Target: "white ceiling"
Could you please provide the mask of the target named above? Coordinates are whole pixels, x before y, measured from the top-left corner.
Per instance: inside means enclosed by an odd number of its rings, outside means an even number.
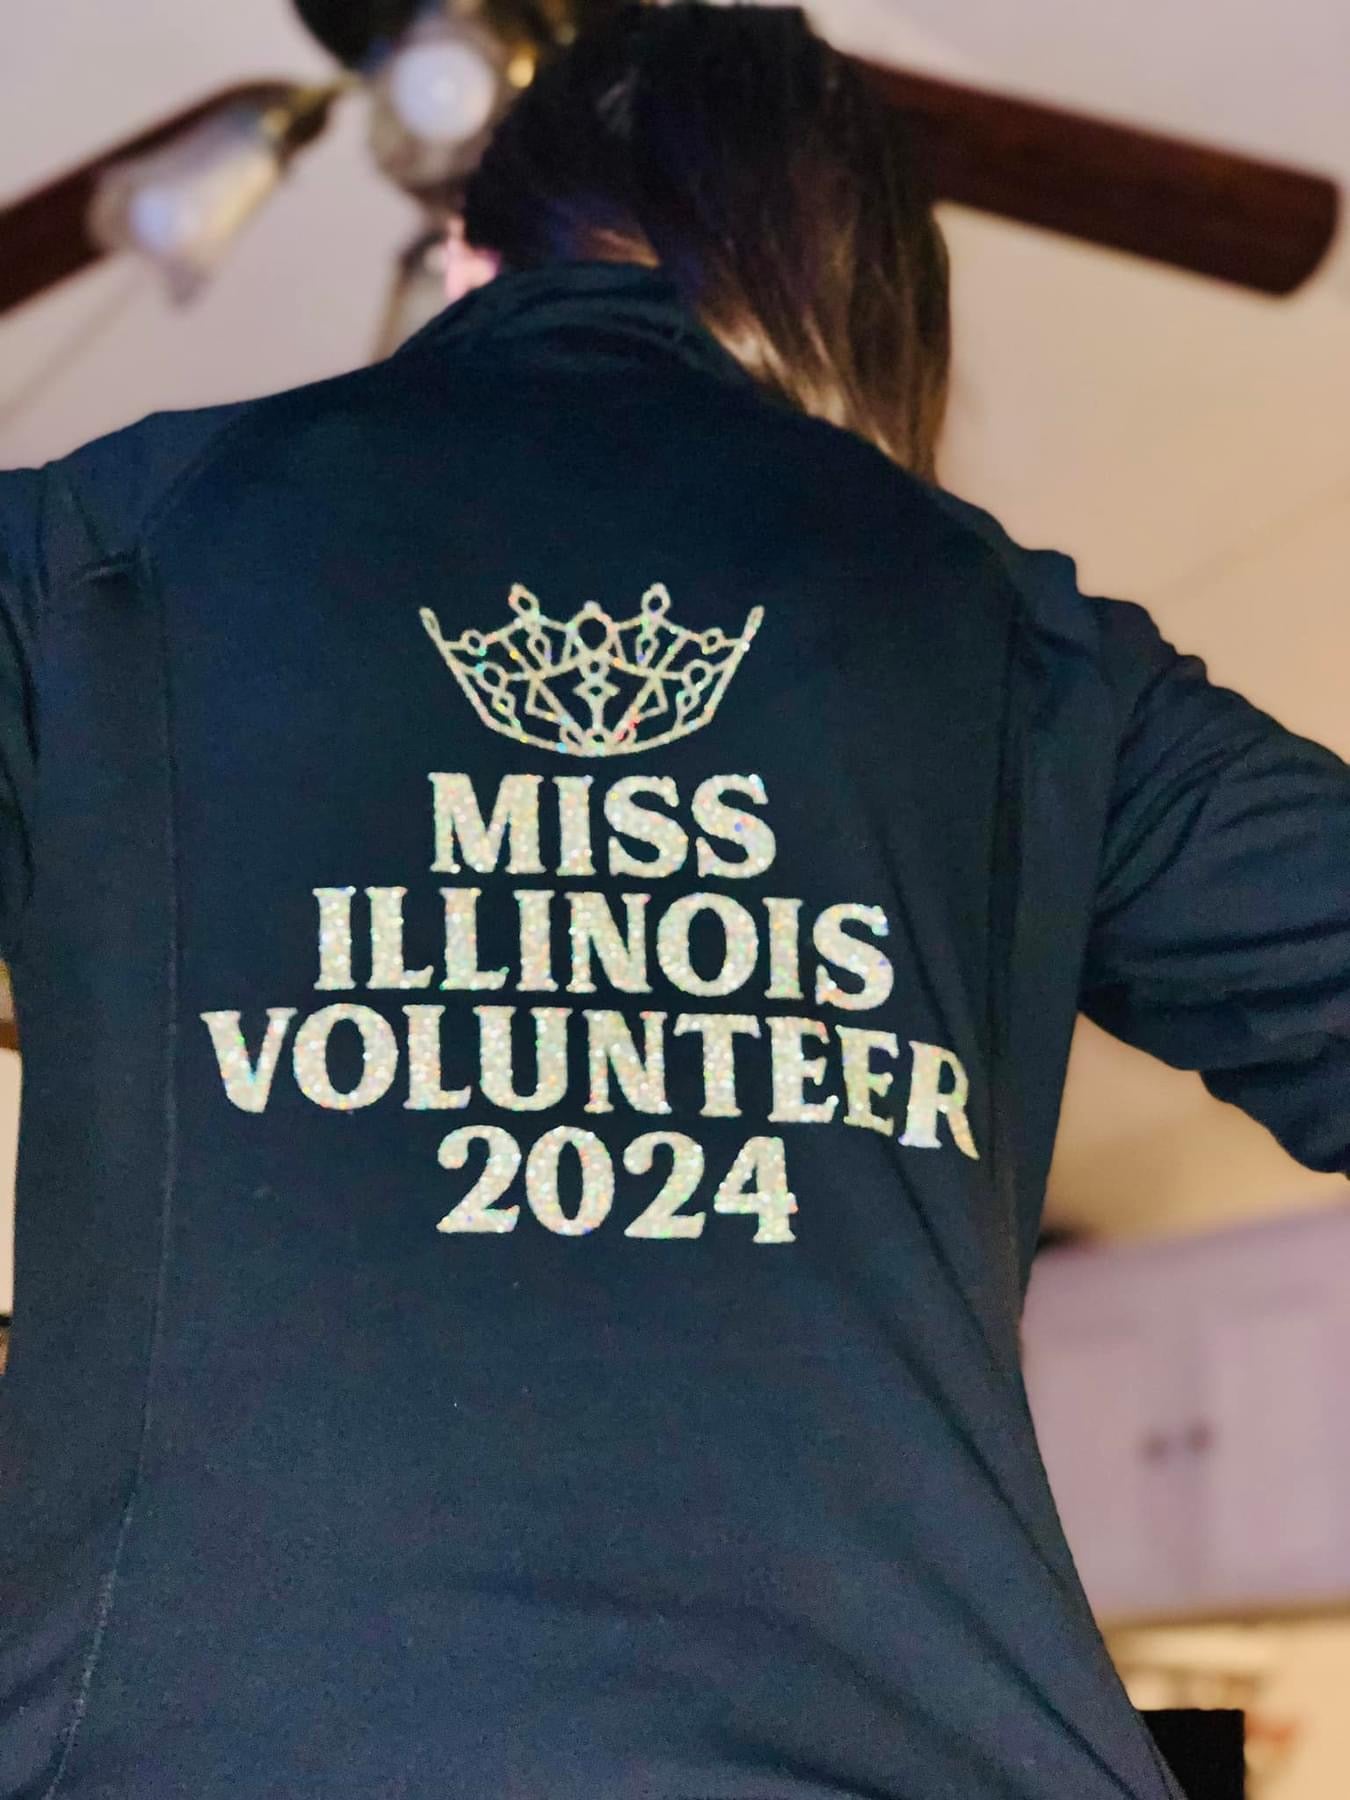
[[[1350,248],[1299,298],[1277,303],[947,208],[955,275],[957,382],[943,478],[1002,517],[1017,536],[1074,553],[1086,588],[1143,601],[1178,646],[1205,656],[1215,677],[1350,757],[1345,671],[1350,650]],[[39,461],[144,413],[293,385],[362,361],[373,343],[391,258],[418,223],[410,204],[376,178],[363,148],[360,108],[352,107],[240,242],[216,284],[189,310],[173,313],[144,275],[110,264],[0,324],[0,465]],[[1338,0],[1134,0],[1129,8],[1046,0],[821,0],[816,16],[841,43],[889,59],[1336,173],[1350,189],[1350,8]],[[327,65],[282,1],[46,0],[6,18],[0,81],[0,198],[17,193],[219,84],[256,74],[321,73]],[[1164,1068],[1083,1023],[1076,1044],[1051,1185],[1049,1217],[1125,1234],[1187,1228],[1285,1206],[1346,1199],[1345,1180],[1301,1171],[1261,1128],[1207,1096],[1198,1077]]]
[[[1350,64],[1350,11],[1338,0],[1130,0],[1130,5],[1085,5],[1078,0],[924,0],[821,0],[815,11],[832,36],[849,47],[1133,123],[1302,164],[1345,169],[1350,146],[1347,74]]]

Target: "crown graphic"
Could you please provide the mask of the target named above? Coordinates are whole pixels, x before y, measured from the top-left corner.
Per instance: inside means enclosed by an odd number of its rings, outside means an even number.
[[[702,727],[712,718],[763,617],[763,607],[753,607],[739,636],[730,636],[717,626],[701,632],[687,630],[669,620],[670,596],[663,584],[649,586],[634,617],[618,620],[592,600],[565,621],[547,616],[534,595],[517,583],[508,595],[514,621],[492,632],[472,630],[447,640],[432,609],[420,608],[421,621],[482,722],[495,731],[527,744],[566,754],[597,757],[624,754],[669,743]]]

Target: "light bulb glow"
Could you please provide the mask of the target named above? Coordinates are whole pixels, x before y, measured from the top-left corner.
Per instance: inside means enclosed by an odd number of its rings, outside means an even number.
[[[499,76],[479,47],[461,37],[451,36],[412,43],[394,55],[388,74],[390,104],[408,131],[426,143],[455,144],[473,137],[487,125],[497,101]]]
[[[89,227],[94,238],[112,251],[130,250],[148,257],[161,268],[174,298],[187,300],[214,269],[239,231],[278,185],[283,170],[275,147],[261,130],[255,113],[241,108],[212,119],[160,150],[109,168],[101,179],[90,206]]]
[[[277,175],[276,160],[265,145],[241,146],[228,163],[179,181],[169,179],[153,180],[131,192],[126,214],[132,240],[144,253],[158,257],[189,254],[195,244],[206,238],[229,238],[273,188]]]

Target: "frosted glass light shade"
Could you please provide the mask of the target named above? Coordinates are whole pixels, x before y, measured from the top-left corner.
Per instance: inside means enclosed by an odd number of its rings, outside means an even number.
[[[476,165],[493,124],[514,94],[510,51],[501,37],[471,18],[435,7],[423,13],[391,50],[372,80],[371,144],[377,163],[389,177],[430,204]]]
[[[285,164],[274,134],[266,130],[261,108],[243,104],[207,119],[167,146],[109,168],[99,180],[87,219],[91,235],[108,250],[138,252],[159,266],[175,301],[189,300],[218,265],[237,234],[278,186]]]
[[[500,83],[499,74],[477,42],[463,37],[447,36],[410,45],[392,58],[388,73],[389,103],[409,132],[426,142],[455,144],[476,136],[490,120],[496,104]]]

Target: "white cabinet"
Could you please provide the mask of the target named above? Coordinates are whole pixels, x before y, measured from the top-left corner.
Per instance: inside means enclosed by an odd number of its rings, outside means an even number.
[[[1144,1330],[1121,1314],[1050,1327],[1038,1335],[1029,1351],[1027,1377],[1050,1483],[1088,1596],[1130,1595],[1144,1609],[1165,1604],[1174,1584],[1173,1566],[1184,1557],[1184,1546],[1172,1541],[1187,1523],[1180,1509],[1170,1506],[1158,1463],[1146,1450],[1150,1440],[1160,1438],[1168,1400],[1166,1370]]]
[[[1047,1472],[1085,1589],[1100,1618],[1111,1621],[1209,1616],[1350,1601],[1350,1206],[1336,1206],[1219,1233],[1154,1243],[1048,1251],[1035,1266],[1023,1325],[1026,1385]]]
[[[1350,1240],[1345,1232],[1308,1230],[1270,1242],[1254,1237],[1218,1246],[1197,1287],[1191,1336],[1195,1419],[1203,1439],[1191,1462],[1204,1538],[1195,1573],[1200,1598],[1231,1606],[1289,1605],[1350,1595]],[[1339,1208],[1327,1223],[1343,1226]]]

